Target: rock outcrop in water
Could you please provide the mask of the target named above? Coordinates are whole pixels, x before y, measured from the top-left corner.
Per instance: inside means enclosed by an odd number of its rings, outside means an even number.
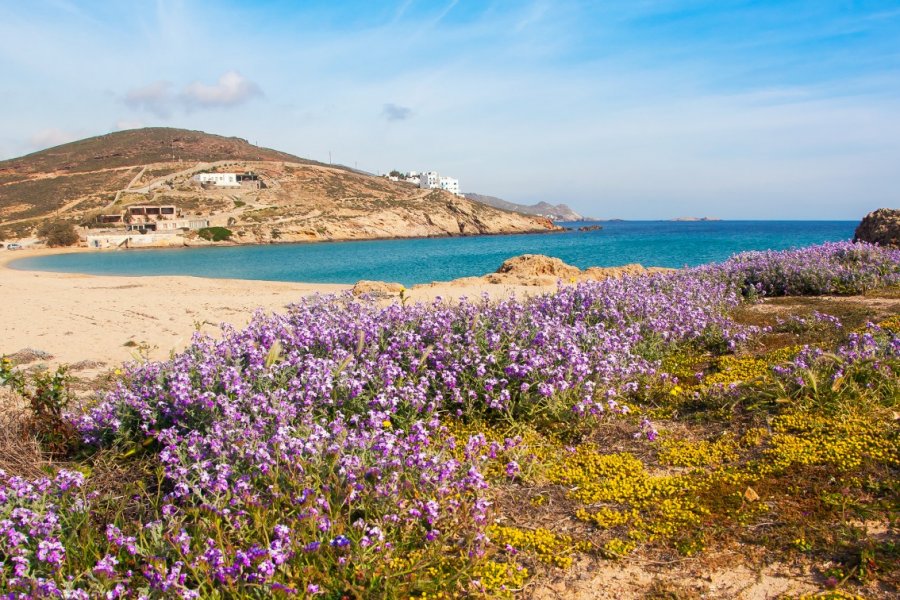
[[[863,241],[889,247],[900,248],[900,209],[881,208],[870,213],[864,217],[855,232],[854,241]]]
[[[653,267],[646,268],[639,264],[631,264],[619,267],[592,267],[584,270],[566,263],[558,258],[541,255],[527,254],[507,259],[496,272],[480,277],[463,278],[452,281],[450,285],[463,286],[486,284],[498,284],[518,286],[555,286],[560,280],[564,283],[575,283],[583,281],[599,281],[612,277],[621,277],[627,275],[639,275],[674,270],[665,268]],[[435,284],[423,284],[427,287]]]

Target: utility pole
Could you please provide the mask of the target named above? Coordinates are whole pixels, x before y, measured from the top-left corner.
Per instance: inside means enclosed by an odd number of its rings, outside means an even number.
[[[330,150],[329,151],[329,165],[333,164],[332,163],[332,154]]]

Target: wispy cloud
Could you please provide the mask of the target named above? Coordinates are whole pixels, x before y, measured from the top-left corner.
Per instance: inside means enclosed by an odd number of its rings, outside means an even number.
[[[244,77],[236,71],[230,71],[223,74],[216,84],[210,85],[198,81],[186,86],[180,97],[186,107],[190,109],[215,108],[225,108],[237,106],[247,102],[255,97],[263,95],[258,85]]]
[[[396,0],[391,4],[312,1],[301,3],[217,3],[210,0],[160,0],[138,3],[104,3],[45,0],[0,7],[0,58],[6,73],[0,92],[7,113],[18,115],[4,130],[6,153],[31,144],[34,131],[84,129],[85,134],[102,133],[120,116],[116,127],[154,122],[246,137],[299,155],[328,160],[328,153],[367,170],[435,168],[460,177],[466,189],[523,201],[558,199],[587,214],[608,214],[607,207],[627,206],[625,217],[658,217],[665,210],[727,216],[855,217],[878,203],[896,203],[900,158],[900,16],[892,3],[741,2],[718,3],[711,0],[510,1]],[[78,6],[79,17],[49,7],[46,1]],[[266,111],[253,110],[265,91]]]
[[[391,103],[388,103],[383,106],[382,115],[387,121],[403,121],[408,119],[414,114],[411,108]]]
[[[31,135],[27,141],[26,148],[31,151],[39,150],[64,144],[78,139],[78,135],[72,132],[54,128],[49,128],[37,132]]]
[[[137,110],[145,110],[152,113],[161,118],[168,118],[172,114],[175,96],[172,91],[172,83],[165,81],[157,81],[144,86],[132,89],[126,92],[123,101],[128,107]]]
[[[119,131],[142,128],[146,126],[144,122],[140,120],[128,119],[121,119],[116,121],[113,127],[114,131]]]
[[[179,108],[188,112],[205,109],[236,107],[262,95],[260,87],[236,71],[228,71],[221,76],[216,83],[211,85],[196,81],[184,87],[182,91],[176,93],[172,84],[166,81],[159,81],[130,90],[124,95],[123,102],[132,109],[148,111],[162,118],[169,118]]]

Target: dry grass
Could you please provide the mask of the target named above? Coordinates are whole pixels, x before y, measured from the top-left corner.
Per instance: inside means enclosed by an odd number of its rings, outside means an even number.
[[[34,477],[41,475],[46,467],[50,465],[50,461],[43,453],[37,440],[30,432],[30,428],[28,423],[29,413],[20,398],[7,389],[0,388],[0,469],[11,475]]]

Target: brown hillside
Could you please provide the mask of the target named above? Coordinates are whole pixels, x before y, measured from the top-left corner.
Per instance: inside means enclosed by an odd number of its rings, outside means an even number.
[[[169,128],[145,128],[111,133],[65,144],[6,161],[0,161],[0,183],[24,179],[35,175],[61,172],[75,173],[170,162],[209,162],[234,159],[241,160],[283,161],[312,164],[316,163],[285,153],[255,146],[240,138],[219,136],[198,131]]]
[[[46,218],[63,218],[96,230],[99,214],[120,214],[131,204],[174,204],[181,216],[208,218],[211,226],[227,227],[233,232],[232,241],[248,243],[275,241],[304,241],[534,232],[555,229],[550,221],[498,209],[444,192],[428,190],[335,166],[329,166],[273,150],[255,147],[243,140],[178,129],[150,128],[94,137],[0,163],[0,240],[29,236]],[[202,187],[194,178],[199,172],[255,172],[261,184],[235,188]],[[184,243],[201,243],[194,233],[185,233]]]

